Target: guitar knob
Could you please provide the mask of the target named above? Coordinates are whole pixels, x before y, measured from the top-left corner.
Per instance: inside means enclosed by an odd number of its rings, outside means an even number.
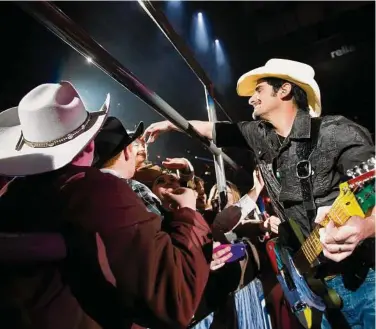
[[[350,169],[346,171],[347,176],[352,177],[350,178],[355,178],[355,172],[354,174],[353,170]]]

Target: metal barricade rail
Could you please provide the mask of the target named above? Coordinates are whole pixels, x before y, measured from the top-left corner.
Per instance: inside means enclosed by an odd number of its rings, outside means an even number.
[[[170,121],[189,136],[198,140],[207,149],[215,156],[217,182],[222,184],[225,180],[223,162],[225,162],[235,170],[242,170],[239,166],[210,140],[200,135],[189,122],[164,100],[144,84],[129,70],[117,60],[105,49],[99,44],[82,28],[70,18],[52,2],[44,1],[38,1],[34,2],[19,2],[16,4],[36,19],[66,43],[86,58],[90,58],[93,64],[138,97],[162,116]],[[204,71],[197,66],[192,64],[191,59],[187,64],[193,69],[200,80],[204,85],[207,98],[207,106],[210,120],[216,118],[215,112],[210,114],[211,109],[209,105],[208,96],[210,96],[216,101],[212,94],[212,86]],[[147,8],[152,8],[150,3]]]

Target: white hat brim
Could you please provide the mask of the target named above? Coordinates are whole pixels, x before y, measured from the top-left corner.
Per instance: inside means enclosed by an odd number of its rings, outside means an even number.
[[[69,141],[53,147],[41,148],[34,148],[24,144],[21,150],[17,151],[16,147],[21,135],[21,127],[18,115],[18,108],[14,107],[5,111],[0,114],[0,175],[11,176],[23,176],[44,173],[60,169],[72,161],[95,137],[103,125],[108,114],[110,101],[110,95],[108,94],[105,101],[97,115],[95,121],[88,130]]]
[[[305,83],[296,79],[287,74],[283,71],[277,72],[275,69],[272,73],[267,67],[263,66],[250,71],[241,76],[238,81],[237,86],[237,92],[239,96],[251,97],[255,93],[255,89],[257,85],[257,81],[263,78],[271,77],[278,78],[291,82],[297,85],[303,89],[307,93],[308,105],[313,109],[318,117],[321,113],[321,104],[318,96],[312,85],[317,83],[313,80],[309,83]]]

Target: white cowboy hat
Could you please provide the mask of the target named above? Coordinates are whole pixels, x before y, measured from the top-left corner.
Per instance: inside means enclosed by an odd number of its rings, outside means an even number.
[[[300,87],[307,93],[308,102],[309,108],[314,111],[316,116],[320,116],[321,112],[321,99],[319,86],[314,79],[315,72],[313,68],[306,64],[295,61],[283,59],[271,59],[263,66],[250,71],[241,76],[237,84],[237,92],[239,96],[252,96],[254,93],[257,85],[257,81],[262,78],[269,77],[281,78],[281,79],[292,82]]]
[[[0,174],[8,176],[23,176],[53,171],[63,167],[72,161],[96,135],[102,126],[108,114],[110,99],[109,93],[100,110],[96,112],[88,112],[80,96],[71,83],[64,81],[58,84],[43,84],[35,88],[22,98],[18,106],[0,113]]]

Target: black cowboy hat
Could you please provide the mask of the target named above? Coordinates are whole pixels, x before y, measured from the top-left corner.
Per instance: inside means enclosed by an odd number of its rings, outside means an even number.
[[[95,144],[95,149],[93,165],[94,167],[101,168],[109,160],[119,153],[126,147],[143,134],[144,128],[144,123],[141,121],[137,126],[134,131],[127,131],[122,124],[120,120],[114,117],[108,117],[102,128],[94,140]]]

